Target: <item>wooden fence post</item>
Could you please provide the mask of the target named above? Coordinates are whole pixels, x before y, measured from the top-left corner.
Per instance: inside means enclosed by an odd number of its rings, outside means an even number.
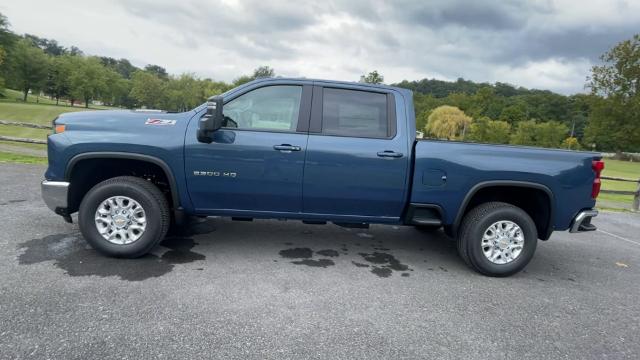
[[[638,182],[638,186],[635,192],[634,197],[632,208],[634,211],[638,211],[640,206],[640,179]]]

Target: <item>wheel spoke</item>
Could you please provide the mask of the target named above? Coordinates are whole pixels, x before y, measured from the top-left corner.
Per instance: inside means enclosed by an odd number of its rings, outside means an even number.
[[[103,201],[96,210],[94,218],[96,228],[103,238],[112,243],[120,245],[132,243],[140,238],[145,233],[147,220],[145,211],[141,205],[134,199],[124,196],[113,196]]]
[[[524,247],[525,238],[519,225],[512,221],[506,220],[501,220],[490,225],[485,231],[481,240],[481,248],[484,255],[489,261],[495,264],[506,264],[511,262],[518,258]]]

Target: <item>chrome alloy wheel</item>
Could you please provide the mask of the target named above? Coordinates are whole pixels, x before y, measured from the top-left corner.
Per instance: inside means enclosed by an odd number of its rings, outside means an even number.
[[[125,196],[113,196],[103,201],[98,207],[95,213],[95,223],[98,231],[104,239],[114,244],[122,245],[133,243],[143,235],[146,228],[146,215],[144,209],[137,201]]]
[[[515,223],[511,221],[499,221],[494,223],[486,229],[483,236],[481,245],[483,253],[488,260],[495,264],[507,264],[513,261],[519,257],[523,249],[525,239],[521,228]]]

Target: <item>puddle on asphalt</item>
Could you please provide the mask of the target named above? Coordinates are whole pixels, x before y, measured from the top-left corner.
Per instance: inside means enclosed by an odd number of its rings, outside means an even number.
[[[325,258],[317,259],[312,259],[314,252],[311,248],[291,248],[289,249],[282,250],[278,253],[281,257],[289,259],[301,259],[296,261],[291,261],[292,264],[299,265],[304,265],[312,267],[319,267],[326,268],[330,266],[334,266],[336,264],[333,260]],[[326,257],[335,257],[339,256],[338,251],[331,249],[326,249],[324,250],[316,251],[315,254]]]
[[[402,276],[407,277],[410,275],[404,271],[412,271],[408,265],[402,263],[392,255],[387,253],[377,252],[371,253],[359,253],[360,256],[362,256],[364,260],[372,264],[371,267],[372,267],[371,272],[376,275],[380,277],[390,277],[394,271],[403,272]]]
[[[309,248],[293,248],[289,249],[283,250],[279,252],[280,256],[281,256],[285,258],[290,258],[294,259],[297,258],[311,258],[313,255],[313,251]]]
[[[140,258],[134,259],[120,259],[107,257],[93,250],[84,240],[79,232],[66,234],[49,235],[43,238],[33,239],[23,243],[18,248],[24,251],[18,257],[19,264],[27,265],[50,261],[70,276],[92,276],[109,277],[114,276],[127,281],[140,281],[164,275],[173,270],[176,264],[183,264],[206,259],[205,255],[190,250],[198,243],[184,234],[192,235],[210,232],[216,230],[212,225],[204,222],[190,225],[178,232],[183,235],[171,234],[160,244],[160,249],[167,249],[160,255],[148,254]]]
[[[296,261],[292,261],[293,264],[300,265],[305,265],[313,267],[317,267],[328,268],[326,267],[331,266],[336,265],[334,261],[330,259],[320,259],[316,260],[308,259],[303,259],[305,260]]]
[[[338,251],[330,249],[324,249],[326,250],[322,250],[315,252],[318,254],[323,256],[332,257],[338,257],[339,255]]]
[[[352,264],[356,266],[357,267],[370,267],[370,265],[357,262],[353,261],[352,260]]]
[[[401,272],[401,277],[410,277],[409,271],[414,271],[407,265],[402,263],[393,255],[386,253],[376,251],[372,253],[358,253],[369,264],[355,261],[350,261],[356,268],[369,268],[370,272],[379,277],[386,278],[392,276],[393,272]],[[327,249],[314,251],[310,248],[292,248],[279,251],[279,254],[282,258],[291,259],[300,259],[295,261],[291,261],[292,264],[326,268],[335,265],[335,261],[327,257],[339,257],[339,251],[332,249]],[[342,244],[341,251],[347,251],[346,245]],[[314,259],[314,255],[322,258]],[[387,248],[375,248],[388,250]]]

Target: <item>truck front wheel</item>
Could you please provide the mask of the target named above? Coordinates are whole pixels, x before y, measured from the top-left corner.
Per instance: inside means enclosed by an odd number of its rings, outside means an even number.
[[[170,225],[170,214],[167,200],[159,189],[153,184],[143,179],[129,176],[121,176],[104,181],[94,186],[84,197],[80,205],[78,216],[80,231],[87,242],[96,250],[106,255],[116,257],[135,258],[146,254],[164,238]]]
[[[458,236],[457,243],[458,251],[465,263],[478,272],[488,276],[504,277],[517,273],[527,265],[534,255],[538,238],[535,223],[525,211],[510,204],[499,202],[489,202],[478,206],[470,211],[463,219]]]

